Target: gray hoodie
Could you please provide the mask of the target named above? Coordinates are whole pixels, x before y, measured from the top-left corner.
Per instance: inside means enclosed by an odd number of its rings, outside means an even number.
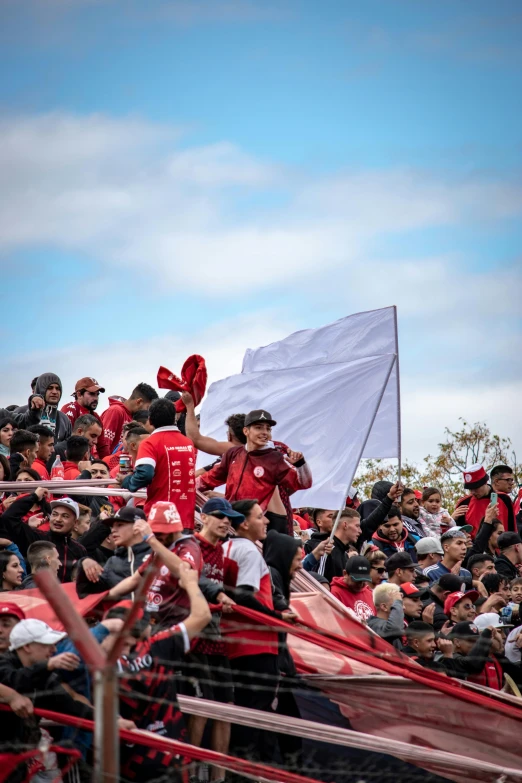
[[[66,440],[72,434],[72,426],[68,417],[58,409],[58,406],[46,405],[42,411],[38,411],[39,415],[39,423],[49,427],[55,433],[55,442]],[[34,396],[42,396],[45,400],[45,394],[50,385],[54,383],[58,384],[61,390],[63,390],[62,383],[59,377],[53,373],[43,373],[38,378],[36,383],[35,392],[29,399],[29,404],[16,409],[15,414],[21,414],[27,412],[30,408],[31,401]]]

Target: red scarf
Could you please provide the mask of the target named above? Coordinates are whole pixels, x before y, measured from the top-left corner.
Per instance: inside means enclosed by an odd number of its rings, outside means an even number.
[[[199,405],[206,391],[207,377],[207,372],[204,358],[198,355],[192,355],[185,362],[182,368],[181,375],[181,379],[162,366],[158,369],[157,382],[159,388],[164,388],[181,392],[186,391],[190,393],[194,400],[195,406]],[[181,399],[175,403],[176,412],[182,412],[187,409]]]

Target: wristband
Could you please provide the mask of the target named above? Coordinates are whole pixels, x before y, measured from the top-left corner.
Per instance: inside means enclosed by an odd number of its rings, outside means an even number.
[[[148,542],[149,540],[155,536],[156,535],[152,532],[146,536],[143,536],[143,540],[144,542]]]

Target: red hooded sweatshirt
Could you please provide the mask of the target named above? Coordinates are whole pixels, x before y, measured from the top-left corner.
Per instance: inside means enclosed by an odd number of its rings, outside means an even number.
[[[304,460],[297,466],[292,466],[277,449],[271,448],[249,451],[243,446],[238,446],[225,453],[220,462],[198,479],[197,488],[203,491],[207,491],[226,483],[226,497],[231,503],[237,500],[257,498],[261,507],[265,511],[277,485],[290,494],[301,489],[309,489],[312,485],[312,477],[309,467]]]
[[[110,396],[109,401],[109,408],[102,413],[101,418],[103,429],[103,436],[107,445],[109,454],[111,454],[120,443],[124,424],[128,422],[132,421],[132,415],[128,410],[123,402],[116,398]]]
[[[83,415],[93,415],[98,421],[102,430],[102,433],[98,440],[96,447],[91,447],[91,454],[96,457],[103,458],[111,453],[108,444],[104,435],[104,428],[101,417],[97,413],[82,406],[75,400],[73,400],[62,407],[61,410],[69,419],[73,427],[76,420]]]
[[[331,583],[331,594],[354,612],[360,620],[366,621],[370,617],[375,615],[375,609],[372,591],[368,585],[370,583],[366,583],[362,590],[355,592],[350,589],[346,583],[344,577],[334,577]]]

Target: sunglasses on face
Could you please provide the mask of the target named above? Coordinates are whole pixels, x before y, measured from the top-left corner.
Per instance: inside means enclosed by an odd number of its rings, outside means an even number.
[[[386,571],[385,567],[378,567],[372,566],[375,571],[379,574],[385,574],[386,572]]]
[[[220,520],[227,519],[228,519],[223,513],[219,512],[214,512],[210,514],[209,515],[214,517]]]

